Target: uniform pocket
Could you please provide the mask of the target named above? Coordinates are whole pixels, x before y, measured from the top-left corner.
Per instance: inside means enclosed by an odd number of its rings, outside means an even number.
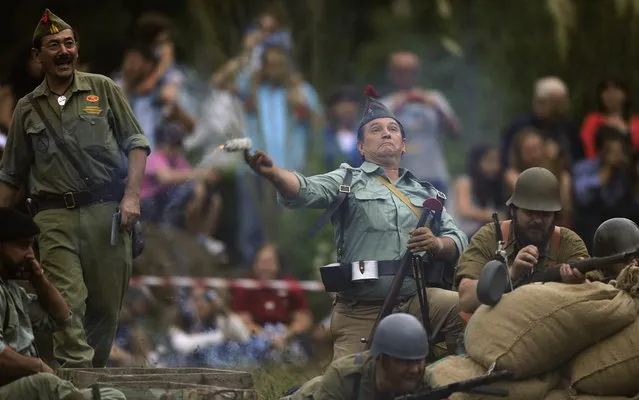
[[[113,142],[113,138],[107,118],[104,116],[98,115],[83,114],[79,115],[80,123],[77,125],[75,134],[77,138],[78,143],[82,149],[90,151],[102,151]]]
[[[392,215],[394,209],[390,197],[390,193],[386,193],[365,191],[354,192],[355,204],[349,204],[349,209],[354,211],[356,219],[355,223],[357,227],[363,231],[386,231],[392,228]]]
[[[44,125],[35,125],[26,129],[27,136],[31,142],[34,155],[34,161],[36,168],[40,171],[45,171],[50,167],[53,159],[57,152],[57,147],[53,136],[45,129]]]

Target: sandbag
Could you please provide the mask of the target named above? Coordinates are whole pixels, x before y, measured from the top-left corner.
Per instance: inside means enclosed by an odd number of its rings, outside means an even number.
[[[564,389],[554,389],[548,393],[544,399],[545,400],[570,400],[570,395],[568,391]]]
[[[505,399],[534,400],[543,400],[547,393],[559,384],[561,378],[559,372],[553,372],[537,378],[532,378],[525,380],[498,382],[487,386],[509,390],[509,397],[500,397],[481,394],[469,393],[455,393],[448,398],[454,400],[490,400]],[[432,364],[426,368],[426,372],[427,382],[432,386],[439,386],[474,378],[481,376],[487,373],[487,369],[467,356],[449,356]]]
[[[614,396],[605,396],[583,395],[575,394],[573,391],[564,389],[557,389],[549,392],[547,396],[543,400],[639,400],[639,396],[630,397]]]
[[[551,282],[523,286],[504,296],[495,307],[483,305],[477,309],[468,323],[465,333],[466,350],[472,358],[488,369],[494,362],[497,369],[511,370],[519,380],[532,377],[554,370],[588,347],[620,331],[635,320],[636,312],[632,296],[605,283],[595,282],[573,285]]]
[[[632,324],[616,334],[588,348],[577,355],[570,363],[571,386],[583,393],[602,396],[631,396],[639,393],[639,342],[639,317]],[[635,299],[635,303],[639,308],[639,300]]]

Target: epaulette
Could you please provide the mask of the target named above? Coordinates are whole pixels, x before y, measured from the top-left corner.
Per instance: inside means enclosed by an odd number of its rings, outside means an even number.
[[[338,367],[341,372],[343,376],[352,376],[350,375],[361,373],[361,368],[363,364],[364,358],[365,358],[362,353],[356,353],[342,359],[340,363],[338,360]]]
[[[431,190],[435,191],[437,199],[443,204],[444,204],[447,199],[446,195],[442,192],[437,189],[433,184],[427,181],[416,180],[423,187],[427,189],[431,189]]]

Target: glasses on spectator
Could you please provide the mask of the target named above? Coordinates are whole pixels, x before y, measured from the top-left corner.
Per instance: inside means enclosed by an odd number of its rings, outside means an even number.
[[[69,40],[64,40],[62,43],[58,41],[52,41],[46,44],[45,46],[48,50],[52,51],[56,51],[60,49],[62,44],[66,49],[72,49],[76,47],[77,43],[76,41],[72,39],[67,39]]]

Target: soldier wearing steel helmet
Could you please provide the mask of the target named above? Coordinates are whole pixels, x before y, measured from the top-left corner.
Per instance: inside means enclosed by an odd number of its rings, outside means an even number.
[[[593,242],[593,257],[604,257],[627,251],[635,250],[639,245],[639,226],[634,222],[626,218],[612,218],[603,222],[597,229],[594,235]],[[604,275],[602,281],[608,282],[612,279],[616,278],[620,271],[630,263],[625,262],[607,268],[603,271]],[[636,264],[637,259],[630,261]]]
[[[283,399],[290,400],[305,400],[309,399],[338,400],[373,399],[379,400],[392,399],[398,396],[408,394],[427,386],[425,379],[425,367],[429,349],[426,331],[418,319],[408,313],[395,313],[384,318],[379,324],[373,338],[370,350],[343,357],[333,362],[327,369],[323,376],[314,379],[303,386],[296,392]]]
[[[553,173],[544,168],[534,167],[526,170],[519,176],[512,195],[506,204],[509,208],[510,219],[501,223],[500,229],[503,238],[510,277],[515,287],[541,280],[544,270],[549,267],[560,268],[562,279],[565,283],[581,283],[585,281],[585,276],[575,269],[571,268],[565,263],[589,257],[585,244],[577,234],[568,228],[555,225],[557,214],[561,209],[558,180]],[[460,296],[460,307],[463,312],[472,313],[480,304],[477,297],[477,282],[485,263],[494,259],[497,246],[497,231],[494,223],[489,223],[482,227],[472,238],[468,248],[462,255],[457,266],[455,280]]]

